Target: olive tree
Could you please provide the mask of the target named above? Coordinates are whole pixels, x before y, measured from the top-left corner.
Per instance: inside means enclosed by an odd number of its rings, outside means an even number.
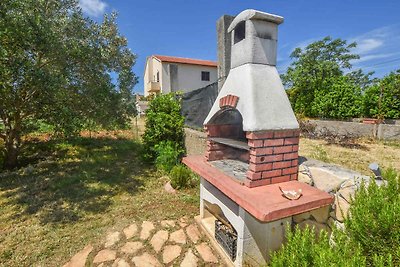
[[[138,78],[131,71],[137,57],[127,47],[127,40],[118,31],[115,14],[105,15],[103,22],[99,23],[84,16],[76,0],[0,0],[0,137],[4,142],[4,168],[12,168],[16,166],[23,135],[33,130],[32,126],[40,119],[52,125],[60,132],[67,134],[77,132],[90,123],[106,127],[124,124],[135,111],[132,90]]]

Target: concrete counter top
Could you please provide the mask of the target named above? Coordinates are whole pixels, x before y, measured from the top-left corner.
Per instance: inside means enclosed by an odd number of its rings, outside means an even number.
[[[261,222],[269,222],[309,211],[332,204],[334,199],[331,195],[318,189],[301,182],[296,181],[292,181],[251,188],[245,186],[238,183],[232,178],[206,161],[203,156],[196,155],[183,158],[183,163],[199,175],[212,184],[224,194],[252,215]],[[279,186],[284,190],[296,190],[301,189],[303,194],[301,198],[297,200],[289,200],[282,196]]]

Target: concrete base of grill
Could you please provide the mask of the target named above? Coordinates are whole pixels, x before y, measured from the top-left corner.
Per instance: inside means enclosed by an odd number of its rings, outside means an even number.
[[[229,266],[256,266],[265,265],[269,258],[270,253],[280,248],[284,239],[286,226],[292,222],[292,217],[283,218],[272,222],[260,222],[245,210],[226,196],[214,186],[202,178],[200,190],[200,213],[199,222],[202,228],[213,241],[212,243],[222,255]],[[215,239],[215,224],[216,217],[212,214],[217,214],[227,219],[237,232],[237,249],[235,261],[232,261],[228,255]],[[213,212],[209,212],[210,208]]]
[[[284,240],[286,226],[292,224],[294,216],[310,212],[317,212],[325,209],[333,203],[333,198],[327,193],[300,182],[293,181],[251,188],[242,185],[236,179],[225,172],[217,168],[200,156],[190,156],[183,159],[184,164],[201,176],[200,193],[200,212],[199,223],[210,238],[228,264],[232,266],[260,266],[268,262],[271,252],[280,248]],[[233,227],[237,234],[237,245],[236,258],[233,262],[215,238],[215,222],[217,218],[221,221],[225,221]],[[300,199],[291,201],[283,197],[279,187],[286,189],[301,189],[303,194]]]

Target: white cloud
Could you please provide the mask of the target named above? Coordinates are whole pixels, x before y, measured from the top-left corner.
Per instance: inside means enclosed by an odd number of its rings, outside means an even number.
[[[79,6],[82,8],[83,12],[84,12],[91,16],[98,17],[104,14],[107,4],[104,2],[100,0],[79,0]]]
[[[354,69],[361,69],[365,71],[374,71],[376,77],[381,77],[385,75],[389,72],[400,68],[400,54],[399,50],[400,38],[400,23],[399,23],[383,27],[377,28],[355,36],[334,36],[331,38],[341,38],[348,41],[348,44],[355,42],[357,43],[357,47],[352,49],[351,52],[359,55],[360,59],[350,61],[353,65]],[[293,45],[287,44],[279,49],[277,66],[279,73],[284,73],[291,62],[289,55],[296,47],[304,48],[311,43],[322,39],[322,36],[304,40]]]
[[[385,54],[378,54],[366,55],[362,55],[361,54],[360,59],[357,60],[357,63],[359,63],[372,60],[379,59],[388,58],[396,55],[396,53],[389,53]]]
[[[358,53],[356,54],[362,55],[374,50],[380,47],[384,44],[383,40],[381,40],[373,38],[368,38],[370,39],[364,39],[356,40],[357,44],[357,46],[354,50],[353,52]]]
[[[350,42],[357,42],[357,47],[352,50],[352,52],[360,55],[360,59],[351,61],[355,68],[361,68],[367,71],[375,71],[380,76],[384,75],[388,70],[399,69],[399,54],[398,45],[400,42],[400,29],[399,24],[395,24],[370,31],[356,37],[350,38]]]

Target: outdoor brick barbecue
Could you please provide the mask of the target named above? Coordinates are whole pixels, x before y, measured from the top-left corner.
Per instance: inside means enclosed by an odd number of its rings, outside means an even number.
[[[219,94],[204,123],[208,139],[205,157],[191,156],[182,159],[185,164],[201,176],[201,192],[200,223],[211,236],[215,236],[229,258],[228,262],[236,266],[261,264],[268,260],[270,251],[278,249],[284,240],[285,223],[292,223],[292,216],[320,208],[332,203],[333,199],[329,194],[297,181],[298,165],[299,127],[276,68],[277,32],[278,25],[284,21],[282,17],[254,10],[245,10],[234,19],[228,30],[232,35],[231,70]],[[229,239],[236,244],[222,244],[221,232],[216,232],[216,224],[220,230],[221,222],[230,230]],[[290,200],[282,196],[281,189],[301,192],[302,196],[296,200]],[[234,247],[236,251],[231,251],[226,247]]]
[[[298,164],[298,156],[299,130],[275,130],[255,132],[246,132],[244,139],[242,138],[244,134],[232,124],[226,125],[209,125],[205,126],[209,138],[207,145],[206,160],[211,161],[222,161],[226,164],[233,164],[246,166],[248,170],[240,177],[236,176],[237,179],[248,187],[253,187],[289,181],[293,180],[297,180]],[[247,163],[247,165],[233,162],[235,159]],[[226,159],[231,159],[231,161],[226,161]]]

